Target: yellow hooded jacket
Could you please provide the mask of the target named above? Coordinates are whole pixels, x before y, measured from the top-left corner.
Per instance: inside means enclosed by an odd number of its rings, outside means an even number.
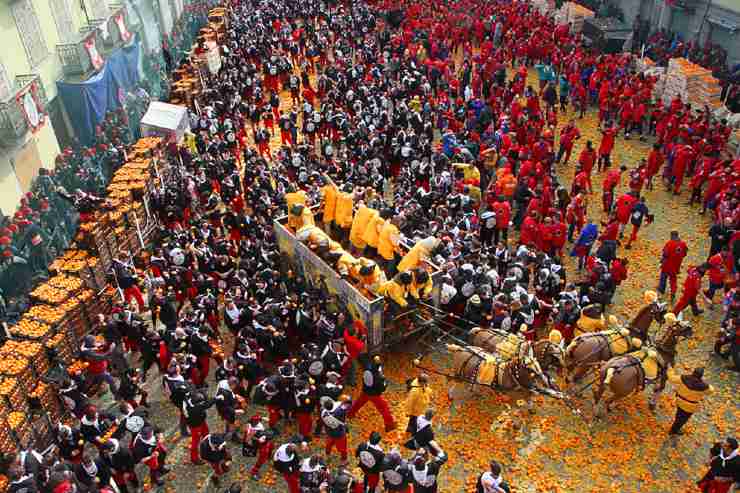
[[[382,228],[378,240],[378,245],[377,249],[380,256],[389,261],[394,259],[394,255],[399,249],[400,233],[397,227],[389,221],[387,221]]]
[[[416,299],[428,299],[431,295],[433,288],[433,284],[431,276],[429,276],[426,282],[422,284],[418,284],[416,280],[416,273],[412,272],[413,278],[412,282],[409,286],[408,290],[411,295]]]
[[[398,265],[398,271],[401,272],[414,269],[420,266],[423,261],[429,260],[431,252],[438,246],[441,240],[434,237],[427,237],[417,242],[406,254],[401,260]]]
[[[307,202],[307,195],[305,191],[299,190],[301,191],[286,193],[285,198],[287,206],[288,218],[288,226],[295,230],[299,229],[302,225],[302,217],[291,214],[292,206],[299,204],[304,206],[304,212],[308,207],[306,206]]]
[[[337,190],[335,184],[328,184],[321,188],[324,199],[323,222],[328,224],[335,219],[336,208],[337,202]]]
[[[377,294],[380,296],[389,297],[401,307],[405,307],[408,305],[406,298],[408,292],[407,288],[395,278],[384,283],[379,286]]]
[[[374,213],[378,213],[364,205],[360,205],[354,217],[350,231],[349,239],[353,246],[361,250],[364,249],[367,244],[363,238],[364,233]]]
[[[353,218],[353,199],[352,194],[344,192],[338,192],[336,199],[336,207],[334,221],[341,228],[346,229],[351,226]]]
[[[363,241],[369,246],[376,249],[378,245],[379,234],[385,221],[382,217],[381,219],[379,212],[371,209],[372,214],[368,221],[367,226],[362,236]]]
[[[431,387],[427,385],[422,386],[418,381],[418,379],[414,379],[410,384],[411,390],[410,390],[406,399],[406,412],[408,416],[421,416],[429,409],[433,394]]]
[[[698,411],[700,403],[708,393],[712,393],[714,389],[710,384],[706,390],[696,390],[688,388],[681,377],[671,368],[669,368],[667,375],[670,382],[677,386],[676,393],[677,399],[676,406],[688,413],[694,413]]]

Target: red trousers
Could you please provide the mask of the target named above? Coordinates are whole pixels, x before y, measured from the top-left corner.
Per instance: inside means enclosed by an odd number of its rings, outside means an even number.
[[[201,425],[194,427],[188,427],[191,434],[190,456],[192,462],[195,463],[200,461],[199,446],[201,439],[209,433],[208,425],[205,421]]]
[[[124,299],[127,304],[131,301],[132,298],[135,298],[140,311],[143,311],[145,307],[145,304],[141,293],[138,286],[134,285],[130,287],[123,289]]]
[[[223,475],[227,472],[228,468],[226,466],[226,461],[223,461],[219,462],[209,462],[209,463],[212,468],[214,472],[214,475],[218,477]]]
[[[677,317],[683,309],[690,305],[691,305],[694,310],[698,308],[696,300],[698,293],[693,293],[684,291],[681,297],[678,302],[673,308],[673,312]]]
[[[329,457],[334,446],[340,454],[342,461],[346,461],[348,456],[347,445],[347,435],[343,434],[342,436],[337,438],[333,437],[327,436],[325,447],[325,456]]]
[[[194,378],[193,383],[197,386],[202,385],[207,377],[209,373],[210,367],[210,355],[201,355],[197,357],[197,363],[198,371],[197,378]]]
[[[300,493],[299,482],[299,477],[298,472],[288,473],[282,473],[283,477],[287,484],[289,493]]]
[[[281,413],[279,407],[275,405],[268,404],[267,406],[269,419],[268,425],[269,423],[270,428],[274,428],[279,421],[281,417]]]
[[[395,429],[396,425],[387,403],[381,395],[373,396],[366,394],[364,391],[357,400],[353,404],[348,414],[348,418],[352,418],[369,400],[372,403],[381,415],[387,432],[388,431]]]
[[[153,456],[144,463],[149,469],[152,472],[159,470],[162,465],[159,458],[161,454],[166,454],[167,450],[162,444],[158,444],[156,450],[159,454],[157,456]]]
[[[369,473],[365,475],[364,481],[367,486],[367,491],[371,492],[375,492],[376,489],[379,483],[380,478],[379,473]]]
[[[632,224],[632,231],[629,239],[628,244],[630,244],[637,240],[638,232],[640,228],[641,227],[634,224]]]
[[[292,137],[290,131],[284,130],[281,129],[280,134],[281,140],[281,144],[283,145],[287,145],[292,146]]]
[[[273,451],[273,446],[272,442],[268,441],[258,447],[258,452],[256,461],[251,469],[250,473],[254,475],[258,474],[261,467],[271,459]]]
[[[302,411],[295,412],[295,414],[298,424],[298,430],[300,435],[305,438],[310,438],[312,430],[312,422],[311,413]]]

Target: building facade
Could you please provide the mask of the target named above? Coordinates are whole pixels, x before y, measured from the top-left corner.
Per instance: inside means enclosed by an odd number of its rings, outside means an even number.
[[[728,52],[728,63],[731,68],[736,64],[740,63],[740,0],[677,0],[673,1],[659,0],[611,0],[619,5],[625,15],[625,22],[631,25],[639,14],[641,20],[649,22],[651,32],[661,28],[678,33],[685,41],[698,40],[702,44],[707,40],[720,45]]]
[[[144,56],[160,50],[163,36],[170,33],[176,20],[181,17],[185,7],[183,0],[122,0],[118,3],[106,0],[0,0],[0,34],[2,41],[0,52],[0,209],[4,215],[12,215],[22,195],[28,191],[40,168],[53,168],[59,150],[74,143],[75,132],[57,91],[56,81],[83,82],[97,71],[95,55],[100,55],[99,62],[105,61],[105,55],[125,42],[120,32],[121,28],[141,38]]]

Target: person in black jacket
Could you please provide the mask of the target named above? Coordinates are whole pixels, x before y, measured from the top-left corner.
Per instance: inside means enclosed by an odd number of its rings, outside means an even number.
[[[412,481],[410,468],[406,460],[403,459],[397,450],[393,450],[387,454],[381,467],[384,487],[387,492],[407,492]]]
[[[183,410],[183,414],[191,435],[191,443],[190,450],[191,462],[196,465],[202,464],[199,454],[199,447],[201,439],[209,433],[208,425],[206,421],[207,414],[207,410],[215,404],[215,400],[207,400],[201,391],[193,391],[185,399],[182,406]]]
[[[296,436],[292,441],[284,444],[277,448],[273,456],[273,466],[283,477],[287,484],[289,493],[300,493],[299,482],[299,472],[301,460],[297,450],[297,444],[302,441]],[[308,447],[303,441],[302,445],[304,449]]]
[[[203,387],[210,370],[210,360],[213,350],[209,343],[209,338],[205,329],[200,326],[193,334],[190,339],[190,345],[192,354],[197,358],[197,371],[194,375],[193,382],[196,386]]]
[[[101,439],[111,426],[111,416],[99,413],[96,407],[90,404],[85,410],[85,412],[81,419],[80,431],[85,440],[99,447],[103,445]]]
[[[128,493],[127,485],[130,483],[135,488],[139,488],[139,482],[134,469],[136,465],[134,458],[130,451],[127,447],[123,447],[118,440],[111,438],[103,446],[103,458],[110,468],[112,472],[112,476],[122,493]]]
[[[388,405],[382,395],[387,387],[387,383],[384,375],[380,356],[376,356],[369,362],[367,354],[361,355],[363,365],[365,369],[363,373],[363,387],[362,392],[358,400],[353,405],[346,417],[350,420],[368,401],[372,402],[383,418],[385,426],[386,432],[390,432],[396,428],[395,422]]]
[[[201,458],[207,462],[213,469],[214,473],[211,478],[215,486],[220,486],[220,477],[228,472],[231,462],[231,458],[228,450],[226,446],[226,436],[222,434],[207,434],[201,440],[199,444],[199,451]]]
[[[379,475],[381,471],[385,455],[384,451],[380,445],[381,439],[381,434],[374,430],[370,435],[368,441],[361,443],[356,450],[355,455],[359,460],[359,468],[363,471],[364,477],[363,481],[364,487],[364,491],[374,492],[379,484]]]
[[[132,441],[130,446],[135,462],[140,463],[144,463],[149,469],[152,483],[162,487],[164,483],[162,476],[170,471],[166,464],[167,450],[163,442],[165,437],[160,433],[155,433],[155,429],[148,425],[145,425]]]
[[[165,394],[169,396],[170,401],[178,411],[180,419],[180,434],[183,436],[190,436],[184,414],[183,404],[187,396],[192,390],[192,384],[182,376],[180,368],[178,364],[172,364],[169,369],[167,374],[163,378],[163,383]]]
[[[55,443],[60,457],[66,461],[75,464],[79,464],[83,457],[84,447],[85,441],[79,429],[67,426],[60,422],[55,435]]]
[[[35,478],[29,474],[25,474],[20,466],[14,465],[9,471],[8,477],[9,481],[7,492],[12,493],[37,493],[38,489]]]
[[[447,455],[441,450],[437,450],[437,454],[429,460],[429,453],[427,449],[421,448],[417,453],[413,459],[410,467],[414,493],[437,493],[438,489],[438,477],[441,466],[447,461]]]
[[[231,377],[220,381],[219,380],[215,396],[215,404],[219,415],[224,422],[224,435],[228,438],[239,440],[234,429],[237,414],[245,413],[240,405],[239,400],[235,392],[238,388],[238,381],[235,377]]]
[[[78,483],[83,489],[89,493],[97,493],[102,487],[110,485],[110,481],[112,477],[110,466],[100,457],[93,458],[91,454],[85,452],[80,463],[74,466],[73,470]]]

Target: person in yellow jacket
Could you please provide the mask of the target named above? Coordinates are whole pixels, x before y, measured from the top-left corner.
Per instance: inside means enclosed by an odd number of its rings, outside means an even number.
[[[337,201],[337,187],[332,183],[328,183],[322,187],[321,191],[323,196],[323,209],[322,222],[327,226],[331,224],[334,221],[335,217]]]
[[[353,193],[344,191],[346,192],[337,192],[334,222],[338,229],[338,231],[336,231],[337,237],[343,244],[349,237],[349,232],[353,219]]]
[[[385,220],[378,211],[371,209],[371,215],[369,219],[365,230],[362,235],[362,239],[366,244],[366,248],[377,249],[379,236],[381,230],[385,222]]]
[[[415,379],[407,381],[408,394],[406,398],[406,413],[409,419],[406,431],[413,434],[417,431],[417,417],[423,415],[430,407],[433,396],[433,392],[428,383],[428,376],[424,373],[422,373]]]
[[[362,204],[360,204],[354,216],[349,235],[350,244],[359,252],[363,252],[367,244],[363,238],[364,233],[371,218],[378,212]]]
[[[476,166],[471,164],[463,163],[453,163],[453,168],[456,170],[460,170],[463,174],[463,178],[465,181],[472,180],[477,181],[477,183],[480,183],[480,172]]]
[[[379,255],[385,261],[386,267],[386,271],[392,274],[396,272],[397,263],[401,253],[400,240],[400,232],[396,224],[395,218],[389,221],[386,221],[380,231],[377,250]]]
[[[306,206],[307,202],[307,195],[305,191],[299,190],[300,191],[289,192],[285,194],[285,198],[288,212],[288,226],[295,231],[301,227],[301,218],[296,216],[291,213],[295,205],[301,205]]]
[[[288,220],[289,224],[296,232],[307,226],[315,226],[314,216],[310,208],[301,204],[294,204],[290,210]]]
[[[351,273],[360,262],[359,259],[356,258],[342,249],[329,252],[328,258],[330,265],[335,268],[338,273],[344,278],[350,277]]]
[[[412,281],[412,275],[408,272],[403,272],[398,274],[392,279],[379,286],[378,295],[383,296],[391,303],[389,307],[391,314],[398,313],[403,308],[407,307],[408,305],[406,298],[408,294],[408,288]]]
[[[681,375],[676,374],[673,368],[668,368],[668,377],[670,382],[677,386],[676,391],[676,404],[677,408],[675,418],[668,435],[683,435],[681,429],[695,412],[699,411],[699,406],[701,402],[707,394],[713,392],[714,388],[703,380],[704,368],[695,368],[691,374]]]
[[[355,266],[354,272],[351,273],[351,277],[359,284],[359,290],[376,296],[380,286],[387,281],[385,274],[375,262],[362,256],[357,264]]]
[[[416,300],[423,300],[427,299],[431,296],[433,288],[433,282],[427,271],[422,269],[415,269],[411,271],[412,277],[412,282],[409,288],[409,294]]]
[[[421,266],[422,262],[426,262],[430,261],[433,251],[436,250],[441,243],[441,240],[431,236],[420,240],[404,255],[398,265],[398,270],[402,272],[405,271],[415,269]]]

